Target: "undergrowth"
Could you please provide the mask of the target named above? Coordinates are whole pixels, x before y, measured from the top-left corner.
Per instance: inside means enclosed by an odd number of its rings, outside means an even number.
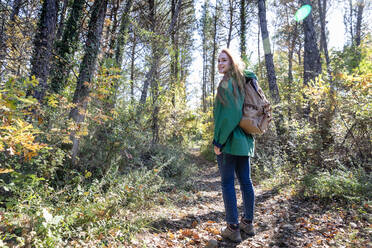
[[[26,175],[14,171],[8,174],[0,180],[0,187],[5,193],[0,202],[0,247],[20,247],[30,245],[34,247],[61,247],[78,245],[96,247],[110,244],[130,242],[133,235],[146,227],[151,221],[151,216],[147,216],[146,212],[154,206],[167,202],[166,189],[187,190],[190,186],[187,179],[195,168],[181,149],[172,147],[158,146],[142,159],[143,163],[139,166],[137,159],[132,159],[126,165],[131,169],[122,169],[119,163],[110,167],[108,171],[101,177],[97,177],[89,171],[81,172],[77,170],[64,170],[64,184],[59,186],[51,180],[31,174]]]

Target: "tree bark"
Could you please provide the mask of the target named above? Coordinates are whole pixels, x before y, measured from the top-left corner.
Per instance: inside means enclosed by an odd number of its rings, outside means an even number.
[[[207,53],[208,27],[208,12],[209,6],[207,1],[204,2],[203,8],[202,21],[201,19],[202,31],[201,35],[202,41],[202,58],[203,62],[202,69],[202,94],[201,96],[202,110],[205,114],[207,107],[207,103],[206,99],[207,93],[206,94],[207,88],[207,62],[208,58],[207,57]]]
[[[57,54],[54,66],[53,67],[52,75],[51,86],[54,92],[58,93],[65,88],[72,67],[71,62],[74,55],[78,47],[79,31],[81,26],[83,15],[83,11],[85,4],[85,0],[74,0],[71,11],[64,30],[61,41],[57,41],[56,46]]]
[[[62,9],[60,15],[60,19],[57,32],[56,36],[56,40],[59,40],[61,37],[63,31],[64,21],[66,13],[68,2],[68,0],[63,0],[63,4]]]
[[[357,4],[358,8],[357,13],[357,20],[356,27],[355,42],[356,46],[360,46],[361,40],[361,27],[363,15],[364,6],[365,6],[364,0],[358,0]]]
[[[117,0],[114,9],[112,10],[113,14],[113,23],[111,28],[112,29],[108,28],[107,33],[107,40],[110,36],[110,40],[107,52],[106,53],[106,57],[111,58],[113,57],[114,52],[113,52],[115,47],[116,41],[116,30],[118,26],[118,20],[117,16],[120,4],[120,0]]]
[[[179,78],[178,75],[178,59],[179,53],[178,49],[177,30],[176,32],[172,32],[171,37],[172,50],[171,55],[171,61],[170,66],[171,72],[170,81],[170,88],[172,92],[172,97],[171,101],[174,108],[175,106],[175,100],[176,87],[178,83]],[[171,0],[171,18],[173,19],[176,9],[176,2],[175,0]]]
[[[121,20],[119,31],[119,36],[118,34],[117,40],[115,56],[116,66],[120,68],[121,68],[123,57],[124,47],[127,41],[129,22],[129,18],[130,10],[132,6],[133,0],[127,0]]]
[[[294,31],[289,35],[288,39],[289,43],[288,58],[288,101],[288,114],[290,120],[291,118],[291,101],[293,78],[292,70],[293,68],[293,58],[295,46],[296,41],[298,37],[298,27],[296,22],[294,29]]]
[[[350,16],[350,21],[349,19],[350,23],[349,22],[350,26],[350,30],[351,40],[353,43],[354,39],[353,23],[353,5],[352,0],[349,0]]]
[[[217,28],[218,10],[218,0],[216,2],[216,3],[213,26],[213,49],[212,54],[211,73],[211,82],[212,94],[213,100],[215,97],[215,64],[217,49]],[[214,107],[214,105],[212,102],[212,106]]]
[[[45,0],[43,4],[40,16],[37,33],[34,39],[34,48],[33,55],[31,61],[31,76],[35,76],[39,81],[39,83],[37,87],[33,89],[33,96],[40,102],[42,102],[46,92],[48,86],[47,83],[48,78],[50,69],[50,61],[52,57],[52,52],[53,46],[55,39],[57,19],[57,12],[58,12],[56,0]]]
[[[133,34],[133,41],[131,55],[131,66],[130,79],[131,97],[131,103],[134,104],[134,72],[135,58],[136,46],[137,42],[136,39],[136,35],[134,31]]]
[[[88,102],[88,98],[90,90],[90,84],[96,69],[96,65],[100,44],[107,5],[107,0],[95,0],[95,1],[92,7],[92,12],[88,28],[88,33],[85,48],[85,53],[80,68],[79,72],[79,76],[74,94],[73,101],[76,105],[70,112],[70,117],[78,124],[84,121],[85,116],[84,113],[87,107]],[[73,133],[71,138],[73,143],[72,154],[72,160],[75,164],[78,150],[79,146],[79,139],[75,135],[75,133]]]
[[[271,98],[275,104],[280,103],[280,97],[278,87],[276,81],[276,77],[273,59],[273,56],[271,52],[270,42],[269,35],[267,27],[266,12],[265,0],[258,0],[258,6],[261,32],[265,57],[265,63],[266,67],[270,93],[271,94]],[[276,106],[275,113],[277,114],[277,118],[274,119],[274,121],[276,128],[277,135],[279,136],[283,135],[286,131],[283,122],[284,122],[284,118],[281,111],[281,106]]]
[[[7,28],[5,15],[1,18],[2,20],[0,29],[0,70],[2,73],[2,67],[5,61],[6,56],[7,52],[7,41],[6,43],[7,38],[6,35],[5,36]],[[22,0],[14,0],[13,5],[13,9],[10,15],[10,21],[9,26],[8,28],[12,29],[14,25],[15,19],[15,17],[19,15],[19,12],[21,7],[23,3]]]
[[[265,55],[265,61],[267,72],[269,84],[269,87],[272,99],[273,99],[274,103],[279,103],[280,99],[278,87],[276,81],[276,76],[274,67],[273,56],[271,52],[270,42],[269,35],[267,27],[266,15],[266,11],[265,0],[258,0],[259,17],[263,44]]]
[[[248,59],[246,57],[246,21],[245,4],[245,0],[241,0],[240,3],[240,46],[241,56],[244,60]]]
[[[233,10],[234,12],[233,5],[233,0],[229,0],[229,27],[227,43],[227,48],[231,47],[230,46],[230,44],[232,37],[233,21]]]
[[[318,5],[321,24],[321,36],[322,46],[324,53],[326,61],[326,65],[329,79],[332,83],[332,76],[330,68],[330,61],[328,51],[326,33],[325,19],[326,17],[326,1],[328,0],[323,0],[323,5],[321,0],[318,0]]]
[[[321,67],[320,56],[317,44],[317,40],[313,22],[312,13],[311,13],[303,20],[304,36],[305,36],[304,40],[304,84],[307,85],[310,81],[315,79],[321,72]],[[303,4],[310,4],[310,0],[301,0]]]

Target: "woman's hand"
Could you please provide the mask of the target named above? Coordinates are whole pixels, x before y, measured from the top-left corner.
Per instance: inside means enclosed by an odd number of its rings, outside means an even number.
[[[216,155],[220,155],[221,153],[220,148],[216,146],[214,146],[214,151]]]

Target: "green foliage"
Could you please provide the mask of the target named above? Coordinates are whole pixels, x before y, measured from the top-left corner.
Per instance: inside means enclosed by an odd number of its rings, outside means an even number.
[[[363,168],[354,169],[350,169],[340,166],[339,168],[329,171],[325,171],[305,176],[303,183],[304,195],[310,197],[324,198],[330,201],[338,199],[343,201],[362,204],[363,202],[367,202],[372,196],[372,180],[371,175],[366,174]]]
[[[127,98],[118,102],[114,109],[111,96],[115,90],[113,84],[117,82],[126,87],[128,82],[118,72],[115,68],[108,69],[103,67],[97,78],[97,82],[93,82],[85,121],[77,126],[67,115],[74,105],[70,103],[73,82],[60,94],[50,94],[45,97],[45,103],[41,105],[31,97],[26,97],[27,88],[38,83],[34,80],[12,80],[1,84],[0,110],[3,117],[0,121],[0,146],[1,150],[0,191],[1,245],[17,246],[28,245],[39,247],[74,246],[78,240],[88,246],[96,246],[96,242],[121,244],[131,239],[132,235],[147,225],[150,218],[137,211],[146,211],[159,202],[166,203],[167,199],[162,192],[166,190],[179,190],[191,188],[192,184],[188,179],[195,167],[188,158],[186,145],[193,140],[198,132],[194,125],[197,117],[185,108],[185,102],[176,101],[177,107],[174,112],[167,111],[171,106],[171,94],[161,96],[164,103],[159,114],[160,143],[156,144],[152,143],[151,121],[151,111],[145,112],[142,118],[137,118],[134,107]],[[70,135],[72,131],[80,138],[80,150],[78,166],[72,164],[69,157],[71,146]],[[177,90],[177,99],[182,99],[182,85]],[[151,109],[151,105],[146,105],[144,110]]]
[[[210,107],[208,111],[208,112],[203,115],[199,118],[198,127],[200,133],[201,131],[201,136],[202,140],[200,143],[200,147],[201,153],[203,157],[210,161],[215,161],[215,159],[216,155],[215,155],[212,142],[213,140],[214,132],[213,134],[214,129],[213,118],[213,111]]]
[[[99,178],[90,171],[81,172],[71,169],[65,170],[64,183],[57,187],[52,185],[53,181],[30,174],[25,174],[14,172],[8,173],[11,178],[7,184],[4,179],[0,181],[0,188],[8,193],[0,199],[0,210],[4,213],[0,228],[6,232],[2,238],[5,243],[21,245],[28,242],[34,246],[41,247],[74,244],[74,240],[82,240],[88,245],[99,240],[109,240],[113,243],[119,243],[130,240],[133,234],[147,225],[149,218],[140,211],[146,211],[158,202],[166,202],[166,198],[162,192],[165,188],[172,189],[176,187],[180,190],[184,187],[189,187],[192,182],[186,181],[194,167],[187,160],[184,152],[176,148],[160,146],[153,149],[149,158],[142,160],[142,166],[134,165],[135,161],[141,161],[131,157],[130,163],[125,165],[131,168],[122,168],[119,164],[111,166],[104,176]]]

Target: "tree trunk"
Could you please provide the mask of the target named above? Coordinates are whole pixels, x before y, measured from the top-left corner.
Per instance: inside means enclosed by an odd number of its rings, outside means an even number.
[[[90,84],[92,81],[93,75],[95,72],[97,59],[99,50],[105,16],[106,11],[107,7],[107,0],[95,0],[95,1],[92,7],[92,12],[91,17],[89,22],[87,38],[85,48],[85,53],[80,68],[79,72],[79,77],[77,82],[76,89],[74,94],[73,101],[76,105],[70,112],[70,117],[78,124],[84,121],[84,113],[87,107],[88,102],[88,98],[90,90]],[[72,160],[75,164],[79,145],[79,139],[75,135],[75,133],[72,134],[73,147],[72,150]]]
[[[326,32],[325,22],[326,14],[326,1],[328,0],[323,0],[323,6],[321,0],[318,0],[318,5],[321,24],[321,36],[322,46],[324,53],[326,61],[326,65],[329,79],[332,83],[332,76],[330,68],[330,62],[327,45]]]
[[[132,6],[133,0],[128,0],[126,3],[121,19],[120,24],[120,26],[116,43],[115,56],[115,67],[119,68],[119,71],[121,71],[122,64],[124,51],[124,48],[127,42],[128,33],[129,21],[130,10]],[[113,79],[112,88],[113,94],[109,95],[106,100],[105,109],[105,111],[109,111],[114,108],[116,100],[118,88],[119,88],[118,80],[117,79]]]
[[[241,0],[240,3],[240,46],[241,56],[244,60],[248,59],[246,57],[246,21],[245,4],[245,0]]]
[[[60,15],[60,19],[57,32],[56,36],[56,40],[59,40],[61,37],[63,31],[64,21],[66,13],[68,2],[68,0],[63,0],[63,4],[62,9]]]
[[[212,54],[211,73],[211,79],[212,97],[213,100],[215,96],[215,64],[217,49],[217,31],[218,7],[218,1],[216,1],[215,14],[214,13],[213,31],[213,49]],[[212,106],[214,107],[214,105],[212,102]]]
[[[159,62],[157,58],[153,58],[153,60],[151,64],[150,71],[146,74],[145,81],[143,85],[143,89],[142,89],[140,101],[137,113],[141,111],[143,105],[146,101],[148,88],[155,72],[158,67],[158,62]],[[172,33],[174,31],[174,27],[178,18],[178,14],[179,14],[182,3],[182,0],[178,0],[178,1],[175,14],[172,19],[167,31],[164,35],[164,37],[169,37]],[[166,40],[162,40],[161,44],[157,44],[160,46],[158,47],[162,47],[166,44],[165,43]],[[150,3],[153,0],[149,0]],[[151,5],[150,8],[151,10]]]
[[[270,42],[269,35],[267,27],[266,15],[266,11],[265,0],[258,0],[259,15],[261,31],[265,55],[265,61],[267,72],[269,84],[269,87],[272,99],[273,99],[274,103],[279,103],[280,99],[278,87],[276,81],[276,76],[274,67],[273,56],[271,52]]]
[[[57,54],[55,63],[53,67],[52,76],[52,80],[51,85],[54,92],[58,93],[65,88],[72,66],[71,61],[78,47],[79,33],[81,26],[84,8],[85,4],[85,0],[74,0],[70,14],[65,27],[61,41],[57,41],[56,46]]]
[[[5,18],[3,18],[1,19],[0,28],[0,77],[2,77],[2,73],[5,71],[5,67],[3,70],[3,65],[5,64],[6,52],[7,48],[5,40]]]
[[[356,46],[359,46],[361,42],[361,26],[362,22],[363,10],[365,5],[364,0],[358,0],[357,5],[358,5],[357,16],[356,31],[355,38],[355,42]]]
[[[120,68],[121,68],[123,57],[124,47],[127,41],[129,22],[129,18],[130,10],[132,6],[133,0],[127,0],[122,17],[121,18],[121,22],[119,30],[119,34],[117,38],[115,57],[116,66]]]
[[[33,96],[40,102],[42,101],[45,95],[47,88],[47,82],[49,74],[50,68],[50,61],[52,57],[52,53],[53,45],[55,39],[57,18],[57,4],[56,0],[45,0],[43,4],[38,25],[38,29],[34,39],[34,48],[33,55],[31,61],[31,76],[35,76],[39,81],[39,83],[37,87],[33,89]]]
[[[229,27],[227,43],[227,48],[231,47],[230,46],[230,44],[232,37],[233,21],[233,10],[234,12],[233,5],[233,0],[229,0]]]
[[[206,95],[207,95],[206,91],[207,79],[207,52],[208,22],[208,10],[209,6],[207,1],[206,0],[203,6],[203,11],[201,24],[202,26],[202,34],[201,32],[202,40],[202,58],[203,62],[202,69],[202,93],[201,98],[202,106],[202,110],[205,114],[207,108]]]
[[[133,34],[133,41],[131,55],[131,66],[130,79],[131,97],[131,103],[134,104],[134,70],[135,58],[136,46],[137,42],[136,39],[136,35],[134,31]]]
[[[265,63],[266,67],[270,93],[274,104],[280,103],[280,97],[278,87],[276,81],[276,77],[273,59],[273,56],[271,50],[268,29],[267,30],[266,11],[265,0],[258,0],[259,17],[260,21],[260,26],[262,37],[263,45],[265,56]],[[280,136],[286,132],[284,125],[284,118],[281,111],[281,106],[276,106],[275,113],[277,114],[277,118],[274,118],[274,121],[276,128],[277,135]]]
[[[109,28],[108,27],[107,34],[107,40],[111,35],[108,49],[106,53],[106,57],[111,58],[112,58],[114,53],[113,51],[115,47],[116,39],[116,30],[118,26],[118,21],[117,17],[118,11],[120,4],[120,0],[117,0],[116,4],[113,10],[112,9],[113,15],[113,24],[111,29]]]
[[[206,43],[205,39],[203,39],[203,68],[202,85],[202,109],[205,114],[207,107],[206,97],[207,93],[206,93],[207,75],[207,57],[206,55],[207,51],[205,43]]]
[[[178,50],[178,46],[177,44],[178,42],[176,38],[179,37],[175,34],[178,32],[173,32],[171,36],[171,41],[172,47],[170,69],[171,69],[170,84],[170,88],[172,92],[172,97],[171,101],[174,108],[175,106],[175,98],[176,88],[178,81],[178,55],[179,57]],[[171,0],[171,18],[173,19],[176,9],[176,2],[175,0]]]
[[[295,46],[298,35],[298,27],[296,22],[294,29],[294,31],[289,35],[288,39],[289,43],[288,58],[288,117],[289,115],[288,119],[291,119],[291,98],[292,92],[293,76],[292,72],[293,64],[293,58]]]
[[[3,72],[2,67],[5,61],[7,50],[7,44],[6,39],[7,41],[6,32],[7,27],[6,23],[6,19],[4,15],[1,19],[2,20],[0,28],[0,71]],[[13,27],[15,21],[15,17],[18,16],[20,9],[22,5],[22,0],[14,0],[13,7],[10,17],[9,29],[11,30]]]
[[[353,23],[353,5],[352,0],[349,0],[350,16],[349,25],[350,23],[350,30],[351,40],[353,43],[354,39]]]
[[[151,81],[152,102],[153,109],[152,112],[152,144],[157,144],[159,141],[159,117],[158,119],[159,113],[159,103],[158,99],[159,95],[159,76],[158,72],[159,68],[158,67],[158,63],[156,63],[157,67],[155,69],[154,77]],[[153,57],[156,59],[160,59],[160,55],[159,53],[161,48],[156,46],[158,46],[157,42],[153,42]]]
[[[312,13],[310,13],[303,21],[304,34],[305,38],[304,47],[304,84],[307,85],[310,81],[315,79],[321,72],[321,67],[320,56],[317,44],[317,40],[313,22]],[[302,4],[310,4],[309,0],[302,0]]]

